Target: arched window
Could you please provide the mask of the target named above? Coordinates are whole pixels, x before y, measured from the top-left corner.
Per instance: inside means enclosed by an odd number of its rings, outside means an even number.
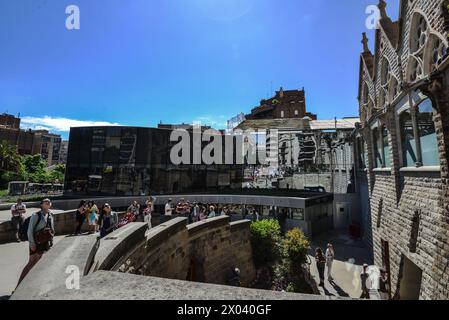
[[[424,74],[423,70],[424,50],[428,37],[429,32],[429,28],[426,19],[419,13],[415,12],[413,16],[412,21],[410,32],[410,43],[409,47],[411,56],[409,58],[407,74],[408,72],[408,81],[413,82],[417,80],[422,78]]]
[[[379,103],[378,107],[381,108],[385,107],[386,103],[390,102],[389,97],[389,93],[388,95],[389,89],[390,79],[392,78],[390,70],[390,66],[389,61],[385,58],[382,59],[381,74],[381,87],[379,90]]]
[[[426,74],[433,72],[436,68],[443,60],[447,53],[447,46],[443,40],[435,34],[431,33],[425,50],[424,57],[424,70]]]
[[[392,76],[390,80],[389,89],[388,87],[389,97],[389,101],[391,102],[397,97],[401,90],[400,87],[400,85],[397,79],[393,76]]]

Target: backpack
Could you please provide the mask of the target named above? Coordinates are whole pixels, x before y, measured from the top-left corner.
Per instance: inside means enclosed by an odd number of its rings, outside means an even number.
[[[19,239],[22,241],[28,241],[28,232],[29,224],[31,219],[31,215],[29,218],[28,216],[22,224],[19,231]],[[40,222],[42,218],[42,215],[40,211],[39,210],[38,216],[39,216],[37,221],[34,227],[36,227]]]

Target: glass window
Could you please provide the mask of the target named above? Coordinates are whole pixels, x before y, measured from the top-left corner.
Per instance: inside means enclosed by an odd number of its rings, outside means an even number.
[[[292,219],[299,220],[304,220],[304,208],[292,208],[291,211],[291,215]]]
[[[383,152],[383,150],[381,150],[381,139],[378,128],[375,128],[373,131],[373,136],[374,158],[374,162],[375,168],[379,168],[382,167],[382,157],[381,152]]]
[[[409,110],[402,112],[400,118],[401,139],[403,159],[403,166],[407,167],[410,166],[415,166],[417,161],[416,150],[416,145],[413,132],[413,127],[411,115]]]
[[[419,112],[417,118],[418,125],[419,131],[419,138],[421,143],[422,155],[422,161],[424,166],[434,166],[440,164],[439,159],[437,140],[436,132],[433,120],[433,112],[432,103],[430,99],[425,99],[419,106]]]
[[[359,157],[358,156],[359,168],[362,170],[366,168],[365,148],[365,144],[363,138],[359,137],[361,138],[357,138],[357,145]]]
[[[391,167],[391,157],[390,153],[388,135],[388,131],[384,125],[382,129],[383,148],[383,154],[385,163],[385,167]]]

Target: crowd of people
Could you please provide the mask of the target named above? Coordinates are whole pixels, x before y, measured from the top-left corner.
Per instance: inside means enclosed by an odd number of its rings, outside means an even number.
[[[105,202],[99,209],[95,201],[88,201],[82,200],[79,204],[76,213],[76,225],[74,234],[79,235],[86,220],[87,220],[89,227],[88,234],[99,233],[101,238],[102,238],[117,229],[132,222],[139,221],[146,221],[151,229],[151,215],[154,210],[154,197],[149,197],[146,201],[142,209],[140,204],[137,201],[133,201],[131,205],[128,207],[124,215],[120,220],[117,212],[112,210],[111,205]]]
[[[183,198],[175,205],[170,197],[166,203],[164,209],[164,214],[167,216],[175,215],[187,217],[189,223],[201,221],[218,216],[228,215],[229,216],[236,214],[241,214],[246,218],[253,220],[260,220],[260,215],[254,206],[240,205],[229,205],[205,203],[191,202]]]

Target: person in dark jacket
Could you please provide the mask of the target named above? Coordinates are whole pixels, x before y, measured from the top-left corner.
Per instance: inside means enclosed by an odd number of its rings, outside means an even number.
[[[324,286],[324,277],[325,271],[326,259],[321,248],[317,248],[315,252],[316,265],[318,270],[319,274],[320,281],[319,286]]]
[[[369,266],[366,264],[364,264],[362,273],[360,275],[362,291],[362,293],[360,297],[362,299],[370,299],[369,287],[367,283],[368,281],[369,276],[368,269]]]
[[[81,233],[81,229],[84,222],[86,218],[86,202],[85,200],[81,200],[78,206],[78,208],[75,214],[76,226],[74,234],[77,235],[78,235]]]
[[[383,300],[389,300],[388,275],[385,269],[381,268],[380,270],[379,283],[378,290],[382,301]]]

